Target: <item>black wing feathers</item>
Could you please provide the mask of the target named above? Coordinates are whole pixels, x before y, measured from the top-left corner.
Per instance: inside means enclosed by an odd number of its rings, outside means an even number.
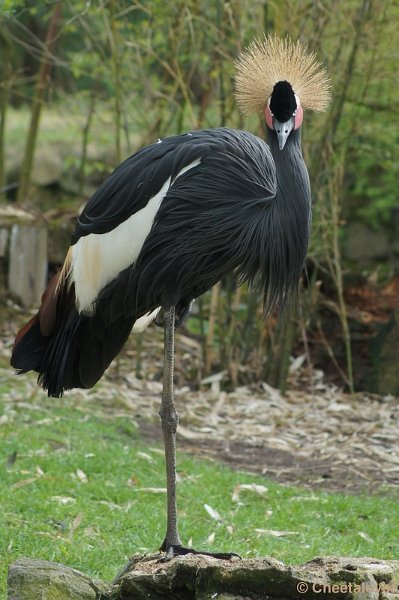
[[[93,233],[105,233],[113,229],[147,204],[150,198],[156,194],[169,177],[173,180],[182,168],[206,154],[209,149],[205,137],[198,134],[203,132],[172,137],[143,148],[134,154],[117,167],[104,183],[97,190],[86,205],[78,219],[72,238],[71,243],[76,243],[80,237]]]
[[[98,381],[112,360],[121,350],[137,318],[160,306],[166,307],[172,304],[184,307],[230,272],[234,272],[238,282],[247,281],[257,284],[264,295],[266,312],[295,292],[306,254],[310,207],[281,205],[276,201],[277,187],[276,168],[268,144],[247,132],[225,129],[212,129],[169,138],[139,151],[119,166],[93,196],[79,217],[71,242],[76,243],[81,236],[108,232],[145,206],[170,177],[172,183],[162,201],[151,229],[134,264],[125,269],[99,293],[94,315],[81,315],[73,307],[43,344],[43,335],[39,340],[41,363],[32,349],[32,365],[24,357],[22,369],[37,368],[41,382],[51,395],[57,396],[70,387],[91,387]],[[27,342],[30,348],[38,332],[34,327]],[[176,178],[183,168],[199,160],[198,164]],[[14,351],[23,355],[23,341],[23,336]]]
[[[267,253],[259,255],[263,246],[262,237],[271,238],[273,224],[271,218],[276,190],[276,177],[274,163],[267,145],[260,139],[246,133],[229,131],[219,144],[217,152],[210,152],[202,158],[199,166],[180,177],[166,195],[156,216],[153,227],[129,276],[128,283],[128,300],[140,313],[144,305],[149,309],[158,305],[174,303],[176,295],[192,299],[202,294],[229,272],[234,271],[240,281],[247,280],[253,283],[261,267],[261,288],[270,290],[276,288],[275,292],[267,292],[267,296],[282,300],[287,290],[276,292],[282,281],[266,272],[268,259]]]

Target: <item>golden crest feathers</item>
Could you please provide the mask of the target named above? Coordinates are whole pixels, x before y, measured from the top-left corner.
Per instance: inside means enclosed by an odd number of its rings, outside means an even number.
[[[317,59],[315,53],[309,51],[298,40],[295,44],[288,38],[283,40],[275,35],[265,35],[263,40],[255,39],[243,53],[236,59],[235,92],[237,103],[243,115],[248,116],[255,113],[263,112],[275,84],[279,81],[288,81],[299,98],[303,108],[318,111],[324,111],[327,107],[331,98],[330,87],[330,80],[325,69]]]

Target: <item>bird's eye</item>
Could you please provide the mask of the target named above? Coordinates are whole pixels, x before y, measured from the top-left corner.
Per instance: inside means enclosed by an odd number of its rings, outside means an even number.
[[[274,113],[273,113],[270,111],[271,116],[274,117]]]
[[[294,111],[292,115],[293,116],[295,117],[297,114],[297,109],[295,110]]]

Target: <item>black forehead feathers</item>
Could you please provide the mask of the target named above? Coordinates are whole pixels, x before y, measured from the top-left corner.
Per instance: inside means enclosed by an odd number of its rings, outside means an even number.
[[[270,108],[271,112],[277,120],[283,123],[289,120],[292,116],[297,107],[297,103],[295,97],[293,89],[290,83],[286,81],[279,81],[274,86],[270,100]]]

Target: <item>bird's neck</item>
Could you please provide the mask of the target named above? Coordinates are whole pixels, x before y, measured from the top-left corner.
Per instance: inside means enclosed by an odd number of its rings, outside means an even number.
[[[295,296],[298,289],[298,283],[305,264],[311,223],[311,198],[309,176],[302,156],[299,131],[292,131],[283,150],[279,149],[277,137],[274,132],[269,132],[269,141],[276,168],[277,188],[273,206],[270,233],[274,243],[270,245],[270,253],[268,257],[268,265],[273,264],[275,271],[271,269],[265,271],[264,281],[271,279],[272,285],[266,291],[265,297],[276,297],[276,288],[279,301],[290,296]]]
[[[310,207],[311,199],[310,185],[308,173],[302,154],[301,147],[301,138],[300,129],[292,132],[289,137],[283,150],[279,149],[277,137],[275,133],[269,130],[269,144],[276,167],[277,185],[277,196],[282,201],[298,204],[304,206]]]

